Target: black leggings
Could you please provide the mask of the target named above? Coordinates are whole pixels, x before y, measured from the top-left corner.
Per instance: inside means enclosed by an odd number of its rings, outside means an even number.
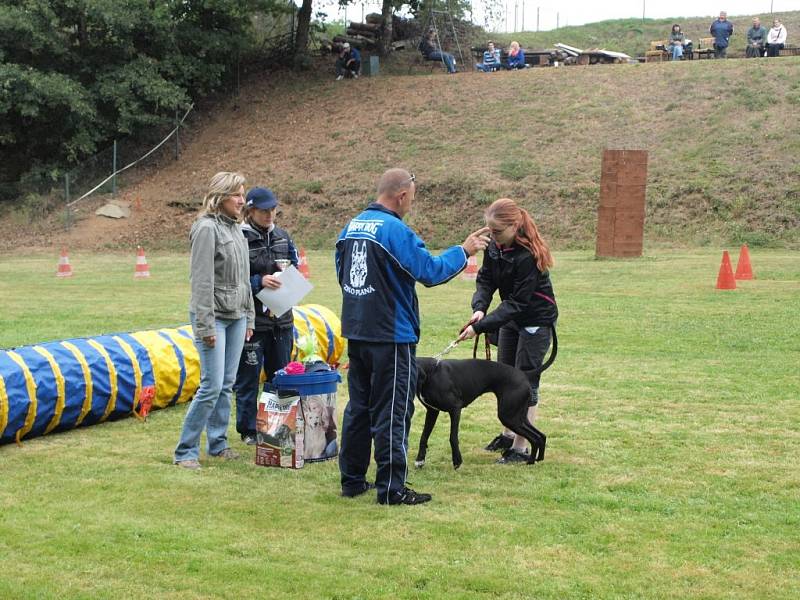
[[[504,326],[499,330],[498,347],[498,362],[510,365],[522,370],[532,370],[541,366],[551,342],[551,328],[547,326],[541,326],[537,328],[521,328],[512,322]],[[538,392],[539,388],[540,374],[536,374],[531,386],[531,399],[529,405],[534,406],[538,405],[539,396]],[[528,329],[536,329],[532,334]]]

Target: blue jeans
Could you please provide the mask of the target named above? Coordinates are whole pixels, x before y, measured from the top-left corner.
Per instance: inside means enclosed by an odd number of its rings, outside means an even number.
[[[449,73],[453,73],[456,72],[454,55],[438,51],[430,52],[426,57],[427,60],[440,61],[444,62]]]
[[[499,71],[502,65],[495,63],[491,64],[479,63],[475,65],[477,70],[484,72],[490,72]]]
[[[267,381],[271,382],[276,371],[286,366],[290,360],[293,343],[292,328],[278,328],[273,330],[255,332],[249,342],[245,343],[238,368],[234,390],[236,394],[236,430],[242,436],[256,436],[257,401],[261,390],[260,380],[262,365],[267,377]]]
[[[175,450],[174,461],[181,461],[199,458],[199,445],[202,432],[206,428],[207,438],[207,454],[218,455],[227,448],[227,432],[231,409],[231,392],[245,339],[247,325],[246,316],[236,320],[216,319],[216,345],[211,348],[195,335],[194,342],[199,354],[200,366],[200,385],[185,417],[179,442]],[[190,318],[193,328],[196,328],[195,315],[190,312]]]
[[[683,45],[678,44],[670,46],[672,54],[672,60],[680,60],[683,55]]]

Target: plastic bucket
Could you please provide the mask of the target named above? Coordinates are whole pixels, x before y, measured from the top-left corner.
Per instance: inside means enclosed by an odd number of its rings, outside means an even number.
[[[304,424],[303,443],[303,459],[307,462],[318,462],[332,459],[338,455],[336,420],[337,387],[341,379],[340,373],[335,371],[322,371],[297,375],[276,374],[271,384],[274,388],[282,392],[295,391],[300,397]]]

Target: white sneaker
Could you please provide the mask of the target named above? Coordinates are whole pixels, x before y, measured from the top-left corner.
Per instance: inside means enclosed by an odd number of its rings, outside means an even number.
[[[336,81],[339,81],[343,79],[343,77],[344,76],[340,75],[336,77]]]
[[[359,75],[355,73],[353,73],[353,77],[354,79],[358,79],[359,77]]]

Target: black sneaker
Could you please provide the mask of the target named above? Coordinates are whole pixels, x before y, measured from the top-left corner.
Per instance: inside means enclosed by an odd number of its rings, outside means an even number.
[[[529,452],[521,452],[514,449],[510,448],[503,452],[502,457],[495,462],[498,464],[506,464],[527,463],[530,457]]]
[[[486,451],[494,452],[508,450],[513,444],[513,438],[505,436],[501,433],[494,438],[485,448]]]
[[[257,440],[255,435],[242,435],[241,438],[242,442],[249,446],[257,444]]]
[[[429,501],[433,498],[430,494],[422,493],[418,493],[407,487],[403,487],[402,489],[392,494],[387,502],[379,500],[379,504],[400,505],[398,504],[413,505],[421,504]]]
[[[349,488],[343,488],[341,494],[342,497],[353,498],[361,495],[371,490],[375,489],[375,483],[364,482],[363,487]]]

